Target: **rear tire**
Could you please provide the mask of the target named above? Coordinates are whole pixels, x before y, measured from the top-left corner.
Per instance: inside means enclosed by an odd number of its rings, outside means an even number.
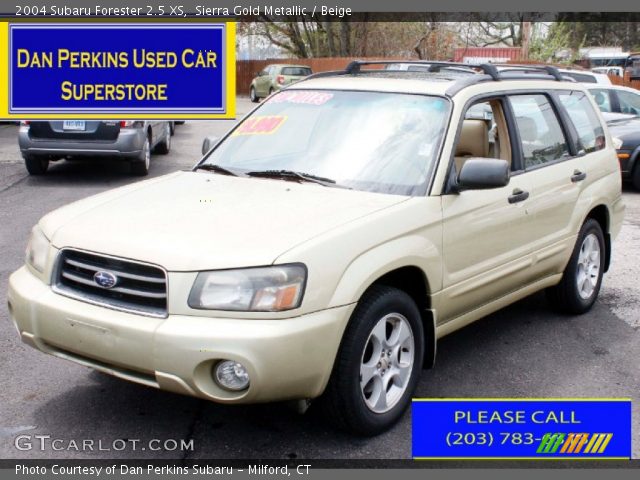
[[[420,376],[424,350],[423,327],[419,310],[409,295],[399,289],[383,286],[373,286],[363,296],[352,316],[343,337],[330,380],[319,403],[327,419],[339,428],[354,434],[368,436],[380,434],[395,424],[401,417],[408,406]]]
[[[252,86],[250,89],[250,101],[253,103],[257,103],[259,102],[259,98],[256,93],[255,87]]]
[[[595,220],[590,218],[585,221],[582,227],[572,254],[563,274],[561,282],[555,286],[547,289],[547,296],[554,309],[563,313],[574,314],[583,314],[590,310],[597,298],[602,282],[606,254],[604,236],[600,224]]]
[[[25,164],[27,170],[30,175],[41,175],[45,174],[48,168],[49,164],[49,160],[42,157],[24,156]]]
[[[131,172],[135,175],[140,176],[144,176],[148,175],[150,166],[150,141],[148,136],[145,140],[139,158],[135,160],[131,163]]]
[[[165,130],[165,136],[163,140],[157,145],[156,150],[157,153],[165,155],[170,152],[171,144],[171,137],[172,135],[171,130],[170,123],[167,123]]]

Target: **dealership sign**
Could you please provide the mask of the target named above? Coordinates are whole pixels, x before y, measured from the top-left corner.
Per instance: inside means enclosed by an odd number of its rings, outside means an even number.
[[[165,118],[176,119],[199,118],[232,118],[235,114],[235,24],[223,22],[217,23],[175,24],[97,23],[0,23],[0,34],[8,37],[8,51],[0,53],[0,62],[5,63],[6,91],[0,99],[0,118],[90,118]]]

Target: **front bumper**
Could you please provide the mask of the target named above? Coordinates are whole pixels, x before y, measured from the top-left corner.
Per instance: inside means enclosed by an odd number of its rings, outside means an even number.
[[[36,349],[135,382],[175,392],[226,403],[252,403],[317,397],[322,393],[328,380],[344,329],[355,305],[326,310],[288,319],[252,320],[171,315],[163,319],[142,316],[92,305],[57,294],[24,267],[10,275],[8,298],[10,315],[23,341]],[[230,359],[243,363],[250,374],[250,387],[243,392],[229,392],[216,385],[211,376],[211,368],[221,359]]]
[[[145,131],[138,128],[122,129],[115,141],[85,141],[58,139],[35,139],[30,136],[28,127],[21,127],[18,136],[20,150],[23,155],[60,157],[69,156],[116,156],[128,158],[133,158],[140,155],[146,136]]]

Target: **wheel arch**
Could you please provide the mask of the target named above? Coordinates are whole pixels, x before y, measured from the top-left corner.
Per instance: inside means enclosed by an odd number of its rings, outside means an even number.
[[[372,286],[385,286],[399,289],[409,295],[416,304],[420,312],[424,333],[424,348],[423,368],[432,368],[435,362],[436,348],[436,318],[434,310],[431,307],[431,302],[429,282],[425,273],[420,267],[413,265],[408,265],[391,270],[375,280],[365,289],[365,294]]]
[[[606,205],[601,204],[592,208],[586,216],[585,221],[588,219],[593,219],[599,223],[603,233],[605,241],[605,262],[604,271],[607,272],[609,268],[611,259],[611,250],[612,242],[610,232],[610,214]]]

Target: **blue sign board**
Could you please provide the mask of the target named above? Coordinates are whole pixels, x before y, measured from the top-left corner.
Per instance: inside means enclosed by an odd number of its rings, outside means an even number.
[[[412,439],[413,457],[417,459],[567,459],[599,458],[604,459],[627,459],[631,457],[631,401],[616,399],[500,399],[496,400],[480,399],[415,399],[412,404],[413,435]]]
[[[203,114],[224,115],[227,111],[227,78],[236,72],[228,72],[227,55],[229,49],[235,49],[235,45],[227,46],[226,23],[169,24],[9,24],[9,114],[50,113]]]

